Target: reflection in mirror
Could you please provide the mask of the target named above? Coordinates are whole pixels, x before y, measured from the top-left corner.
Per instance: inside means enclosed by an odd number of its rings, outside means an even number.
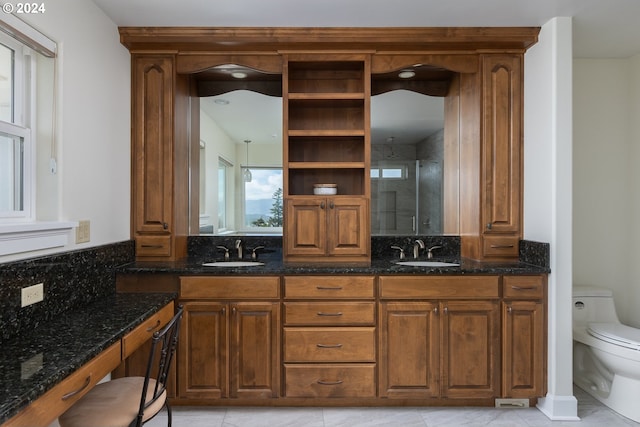
[[[444,98],[428,96],[405,90],[396,90],[371,97],[371,138],[372,144],[371,159],[371,212],[372,235],[443,235],[443,176],[444,154]]]
[[[201,148],[200,153],[200,234],[282,234],[282,192],[277,190],[282,188],[282,98],[246,90],[234,90],[220,95],[201,98],[200,127]],[[244,170],[250,170],[251,180],[245,181]]]

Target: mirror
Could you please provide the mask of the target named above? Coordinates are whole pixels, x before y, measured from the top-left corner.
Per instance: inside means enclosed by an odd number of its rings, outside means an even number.
[[[224,65],[207,71],[207,76],[198,82],[198,91],[201,96],[200,194],[190,196],[200,198],[200,230],[191,234],[253,234],[258,235],[281,234],[282,199],[277,197],[278,188],[282,188],[282,122],[281,75],[267,74],[235,65]],[[453,73],[442,69],[416,64],[398,71],[372,75],[371,122],[371,183],[372,235],[433,235],[456,234],[458,212],[451,212],[445,201],[445,191],[451,193],[453,187],[445,183],[446,177],[457,173],[457,165],[449,175],[450,161],[445,161],[445,98],[448,93]],[[249,165],[252,181],[245,181],[243,174]],[[398,78],[399,72],[413,72],[412,78]],[[241,80],[230,76],[237,72],[248,75]],[[456,199],[458,194],[449,194],[450,198]],[[453,228],[444,223],[455,224]]]

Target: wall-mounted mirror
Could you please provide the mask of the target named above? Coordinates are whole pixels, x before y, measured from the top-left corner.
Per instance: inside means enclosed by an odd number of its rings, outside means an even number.
[[[282,194],[277,191],[282,188],[282,120],[281,75],[256,72],[246,67],[229,64],[210,69],[196,76],[201,99],[200,130],[200,192],[190,197],[199,197],[200,227],[191,234],[277,234],[282,232]],[[433,67],[414,65],[397,71],[372,76],[371,127],[372,235],[405,235],[410,234],[433,235],[450,234],[457,229],[458,212],[451,213],[445,202],[445,182],[447,178],[445,155],[445,98],[448,93],[453,73]],[[402,72],[414,74],[410,76],[399,77]],[[454,228],[444,223],[456,223]],[[248,170],[252,179],[247,179]]]

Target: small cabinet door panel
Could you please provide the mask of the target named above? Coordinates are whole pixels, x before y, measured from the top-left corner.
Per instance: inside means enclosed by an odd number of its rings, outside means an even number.
[[[367,242],[369,226],[369,213],[367,200],[363,198],[359,198],[341,199],[337,198],[328,200],[329,208],[328,212],[329,216],[329,228],[330,232],[328,236],[329,241],[328,246],[329,250],[332,255],[364,255],[368,253],[368,247]]]
[[[443,376],[442,393],[443,397],[491,398],[499,395],[499,365],[500,361],[499,352],[500,345],[499,308],[497,301],[449,301],[441,303],[442,321],[442,372]]]
[[[324,255],[326,251],[326,216],[325,212],[326,206],[324,199],[306,198],[294,198],[285,201],[286,209],[286,232],[285,239],[288,253],[294,255]]]
[[[184,306],[184,312],[179,343],[179,396],[183,398],[219,398],[227,396],[227,330],[228,312],[226,304],[211,302],[186,302]]]
[[[379,393],[380,397],[399,398],[422,398],[437,397],[439,393],[439,325],[438,304],[434,302],[385,302],[380,304],[380,334]]]

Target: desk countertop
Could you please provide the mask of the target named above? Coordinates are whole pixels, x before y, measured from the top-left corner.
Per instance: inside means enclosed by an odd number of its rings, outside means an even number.
[[[117,294],[91,303],[82,308],[69,310],[50,322],[41,325],[30,333],[21,335],[0,343],[0,424],[5,422],[75,371],[121,338],[174,299],[176,294]]]

